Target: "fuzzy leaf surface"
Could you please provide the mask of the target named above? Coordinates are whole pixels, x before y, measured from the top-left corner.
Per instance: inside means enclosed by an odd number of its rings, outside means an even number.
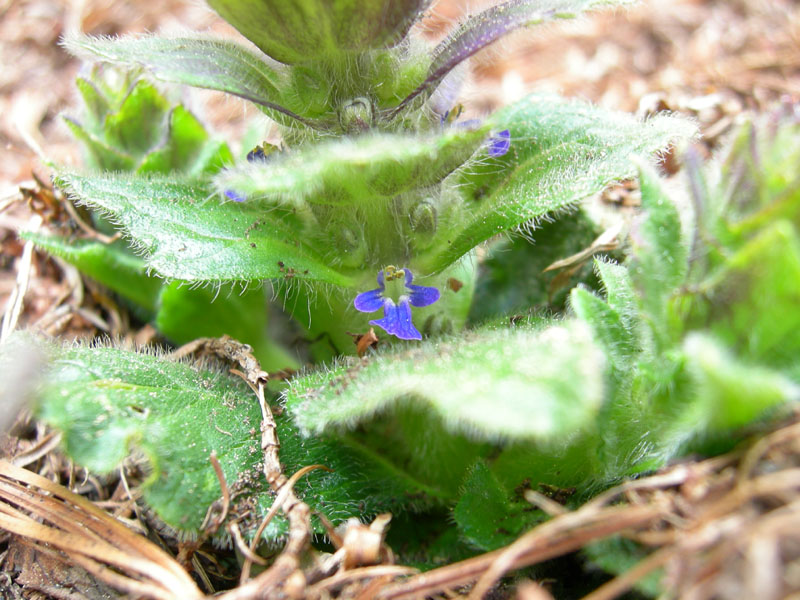
[[[613,181],[631,176],[637,171],[631,156],[648,157],[676,140],[691,137],[696,129],[686,120],[660,115],[643,123],[627,114],[608,111],[579,102],[572,102],[547,95],[533,95],[503,109],[487,121],[494,130],[510,130],[512,147],[504,156],[487,159],[463,172],[457,172],[452,177],[469,199],[470,220],[453,227],[449,235],[442,234],[447,240],[427,266],[429,271],[439,270],[479,244],[493,236],[580,201],[601,190]]]
[[[458,340],[431,342],[399,355],[385,354],[351,368],[340,367],[293,380],[286,395],[287,406],[301,428],[311,435],[330,430],[347,430],[376,414],[411,403],[426,407],[438,415],[451,432],[463,432],[477,439],[492,440],[509,439],[548,440],[577,431],[590,422],[603,397],[604,357],[580,323],[566,322],[541,330],[512,330],[480,331]]]
[[[286,85],[286,74],[282,66],[268,62],[240,44],[206,37],[188,37],[164,38],[152,36],[112,38],[106,37],[76,36],[67,39],[65,45],[68,50],[80,58],[91,61],[99,60],[120,66],[141,67],[160,80],[230,93],[252,102],[271,112],[276,111],[291,117],[298,118],[292,111],[283,106],[281,91]]]
[[[149,318],[156,310],[163,281],[146,275],[146,267],[142,259],[133,255],[120,241],[110,244],[89,240],[71,240],[63,237],[38,233],[24,233],[22,237],[34,241],[37,247],[45,250],[65,260],[76,267],[83,273],[96,280],[146,311]]]
[[[661,188],[656,174],[650,168],[641,168],[639,177],[642,194],[642,206],[645,212],[644,217],[631,233],[633,255],[629,271],[638,293],[638,297],[644,311],[650,318],[655,331],[659,331],[662,338],[666,337],[667,301],[684,281],[688,268],[688,251],[682,240],[681,225],[677,209]]]
[[[706,426],[714,432],[722,432],[746,425],[768,414],[770,410],[787,402],[800,400],[800,387],[776,371],[746,364],[736,359],[715,340],[706,334],[692,333],[684,340],[683,348],[688,358],[687,365],[694,381],[699,415]]]
[[[473,546],[484,551],[490,551],[511,543],[522,533],[545,519],[541,511],[532,511],[530,503],[523,501],[511,501],[507,492],[484,462],[480,460],[471,470],[463,486],[463,493],[453,511],[453,516],[462,536]]]
[[[800,374],[800,314],[797,309],[800,299],[800,240],[792,224],[781,219],[764,230],[749,241],[703,284],[703,290],[712,298],[725,299],[722,307],[697,300],[692,305],[692,323],[709,327],[713,333],[741,356],[759,363],[792,370],[795,375]]]
[[[323,204],[352,204],[366,199],[372,203],[375,196],[392,197],[413,186],[420,187],[437,183],[467,160],[488,135],[488,127],[482,126],[475,129],[451,128],[439,136],[425,138],[416,136],[383,134],[342,139],[317,145],[296,154],[287,154],[266,163],[257,162],[226,171],[217,178],[217,188],[223,191],[231,188],[251,201],[261,198],[275,201],[295,202],[300,199]]]
[[[180,172],[191,177],[218,172],[223,167],[233,163],[233,156],[225,141],[211,139],[203,126],[192,113],[181,106],[176,106],[170,112],[166,120],[165,137],[157,147],[147,154],[137,169],[137,173],[161,173]]]
[[[249,281],[267,278],[283,278],[290,267],[298,280],[307,280],[346,286],[350,283],[346,277],[330,268],[299,242],[296,235],[287,225],[252,205],[217,201],[212,189],[201,182],[180,182],[168,177],[135,177],[113,174],[87,176],[64,172],[57,176],[57,183],[78,201],[107,214],[130,235],[135,245],[144,252],[148,266],[165,277],[189,281]]]
[[[39,413],[42,419],[63,431],[65,449],[75,461],[100,474],[112,471],[131,451],[145,457],[152,471],[143,485],[144,499],[167,524],[183,532],[197,532],[209,505],[221,496],[220,487],[209,461],[210,452],[216,452],[229,485],[241,493],[236,502],[254,502],[257,508],[252,519],[242,524],[245,531],[252,531],[271,503],[260,469],[260,411],[251,391],[239,379],[156,356],[100,347],[49,348],[52,361],[43,385]],[[373,459],[369,454],[340,441],[329,441],[321,437],[302,439],[286,415],[277,419],[282,463],[289,474],[306,465],[323,464],[336,471],[310,473],[295,489],[314,508],[336,521],[386,510],[396,511],[429,503],[411,478]],[[285,533],[285,524],[280,519],[266,531],[269,540]]]

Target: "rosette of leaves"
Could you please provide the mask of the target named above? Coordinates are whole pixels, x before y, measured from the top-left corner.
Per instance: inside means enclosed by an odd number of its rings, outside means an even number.
[[[553,97],[529,97],[478,123],[454,119],[459,64],[512,30],[574,16],[584,10],[617,3],[594,0],[509,1],[468,18],[433,49],[415,35],[412,25],[420,19],[427,2],[275,2],[259,1],[210,2],[212,6],[258,48],[207,37],[70,38],[65,45],[81,57],[145,71],[157,79],[223,91],[253,102],[281,126],[284,150],[257,154],[212,176],[59,172],[57,182],[78,202],[104,212],[133,243],[150,269],[161,277],[199,284],[272,281],[285,306],[308,330],[319,359],[355,350],[348,332],[366,332],[369,318],[353,309],[355,295],[373,288],[377,273],[389,265],[411,271],[419,284],[440,289],[440,301],[414,310],[413,318],[424,334],[460,330],[469,310],[475,272],[472,250],[486,240],[574,204],[615,180],[633,174],[632,154],[645,157],[694,132],[690,124],[664,115],[642,123],[628,116]]]

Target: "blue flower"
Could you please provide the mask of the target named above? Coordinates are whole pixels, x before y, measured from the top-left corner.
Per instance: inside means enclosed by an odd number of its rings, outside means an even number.
[[[416,285],[412,285],[413,275],[409,269],[397,269],[392,266],[388,266],[377,275],[378,288],[359,294],[354,301],[355,308],[360,312],[371,313],[383,308],[384,314],[382,319],[372,320],[368,323],[382,328],[389,334],[405,340],[421,340],[422,336],[412,323],[411,306],[420,307],[427,306],[436,302],[440,298],[440,293],[437,288]],[[404,290],[396,302],[385,295],[385,281],[393,281],[404,277]]]
[[[489,148],[488,152],[491,157],[499,157],[505,155],[510,148],[510,131],[505,129],[496,134],[491,136],[489,140]]]
[[[240,203],[245,201],[246,199],[243,195],[231,189],[224,190],[225,197],[235,202]]]

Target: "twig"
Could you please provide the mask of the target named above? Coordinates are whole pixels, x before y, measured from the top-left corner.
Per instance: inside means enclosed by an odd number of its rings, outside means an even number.
[[[17,274],[16,285],[8,299],[4,312],[0,332],[0,343],[6,339],[16,327],[20,315],[22,311],[24,297],[28,289],[30,281],[30,274],[32,266],[32,259],[34,246],[32,241],[27,241],[24,247]],[[35,215],[30,219],[29,230],[36,231],[42,223],[42,219],[40,215]]]
[[[236,522],[231,522],[227,527],[233,539],[236,546],[245,558],[245,560],[249,563],[254,563],[265,567],[268,564],[266,560],[256,554],[252,548],[247,545]],[[240,577],[240,582],[244,581]],[[248,564],[248,573],[250,565]]]
[[[302,468],[292,475],[282,487],[275,497],[269,510],[261,522],[252,538],[249,548],[249,553],[243,553],[245,557],[240,577],[240,582],[246,581],[249,577],[250,567],[251,569],[249,554],[254,555],[262,534],[268,525],[287,500],[297,481],[308,472],[318,469],[332,470],[323,465],[311,465]],[[261,564],[257,561],[251,561]]]

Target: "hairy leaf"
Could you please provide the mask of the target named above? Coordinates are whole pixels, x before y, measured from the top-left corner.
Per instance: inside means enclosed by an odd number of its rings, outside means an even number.
[[[637,289],[639,300],[654,329],[662,339],[667,336],[667,301],[684,281],[688,268],[688,251],[682,240],[680,218],[677,209],[661,188],[656,175],[648,168],[641,168],[640,173],[640,182],[642,193],[642,203],[645,213],[638,225],[631,233],[633,255],[629,270],[633,281]]]
[[[23,233],[23,238],[33,240],[36,246],[62,258],[79,269],[83,273],[96,280],[146,311],[148,319],[156,312],[160,291],[164,282],[156,278],[147,276],[144,261],[134,255],[120,241],[110,244],[89,240],[71,240],[67,238],[37,233]]]
[[[129,234],[135,245],[143,250],[148,266],[163,276],[188,281],[247,281],[290,276],[294,279],[348,286],[349,280],[320,261],[312,251],[302,245],[297,236],[287,225],[255,206],[230,202],[220,203],[210,188],[200,182],[188,183],[176,182],[174,178],[158,177],[141,178],[112,174],[87,176],[64,172],[57,176],[57,183],[79,202],[105,212]]]
[[[614,180],[629,177],[637,171],[631,156],[648,156],[665,147],[672,141],[693,135],[694,126],[683,120],[666,116],[659,116],[643,123],[626,114],[610,112],[581,103],[566,101],[549,96],[533,95],[500,111],[490,118],[489,125],[498,130],[509,129],[511,136],[511,148],[504,156],[485,159],[481,164],[473,165],[463,173],[457,172],[451,178],[469,198],[468,203],[472,209],[468,223],[455,225],[446,242],[427,266],[429,271],[436,271],[494,235],[509,230],[575,203],[601,190]]]
[[[176,106],[171,110],[167,120],[165,139],[147,155],[137,169],[138,173],[161,173],[180,172],[189,176],[199,176],[205,174],[218,172],[222,167],[233,163],[233,157],[226,143],[211,139],[203,126],[194,115],[181,106]]]
[[[487,126],[472,129],[453,128],[436,137],[384,134],[342,139],[317,145],[299,153],[287,154],[265,162],[257,161],[222,173],[217,180],[217,188],[222,191],[232,189],[251,201],[261,198],[295,205],[301,198],[319,204],[335,204],[374,203],[376,196],[393,197],[411,187],[423,187],[437,183],[468,159],[489,133]]]
[[[580,323],[566,322],[539,331],[522,329],[475,332],[462,339],[429,342],[401,355],[386,354],[349,368],[342,366],[327,372],[318,372],[292,381],[286,396],[287,406],[299,425],[310,434],[333,430],[351,430],[361,421],[395,406],[411,403],[430,408],[453,432],[464,432],[478,439],[495,440],[507,439],[550,440],[578,431],[590,422],[602,399],[604,358]]]
[[[623,372],[628,370],[632,367],[635,351],[634,339],[620,314],[599,297],[586,289],[578,287],[573,289],[571,293],[571,306],[575,313],[591,327],[597,340],[601,344],[610,363],[618,371]]]
[[[797,310],[800,300],[800,240],[792,224],[781,219],[762,231],[728,259],[726,263],[702,283],[701,290],[715,302],[708,302],[698,297],[692,304],[690,321],[693,325],[710,327],[714,334],[744,358],[774,367],[790,369],[796,374],[800,373],[800,314]]]
[[[471,470],[464,485],[462,495],[453,511],[453,516],[462,536],[472,545],[480,550],[489,551],[510,544],[522,533],[544,519],[542,512],[533,510],[530,504],[524,501],[511,501],[507,492],[483,461],[479,461]]]
[[[745,364],[731,356],[729,352],[715,340],[705,334],[693,333],[686,337],[683,348],[688,357],[687,366],[694,380],[699,416],[703,425],[713,432],[723,432],[746,425],[769,414],[770,410],[787,402],[800,400],[800,386],[773,370]]]
[[[74,36],[66,39],[65,45],[70,52],[86,60],[99,60],[117,65],[143,68],[160,80],[230,93],[257,104],[274,117],[278,113],[297,119],[303,120],[283,105],[282,91],[287,85],[287,74],[282,66],[267,61],[239,44],[200,36],[193,37],[162,38],[153,36],[113,38],[104,37]]]
[[[252,393],[240,379],[154,356],[100,347],[49,348],[53,360],[43,384],[39,414],[45,421],[64,431],[64,448],[75,461],[101,474],[116,468],[131,451],[146,459],[150,474],[143,485],[144,499],[169,526],[186,533],[196,533],[210,504],[221,497],[220,487],[208,458],[215,451],[238,504],[258,507],[241,526],[251,533],[272,502],[260,469],[260,410]],[[278,433],[281,444],[281,461],[288,475],[306,465],[323,464],[335,470],[331,473],[317,472],[309,475],[294,488],[315,509],[337,522],[353,516],[364,516],[387,510],[397,511],[430,503],[422,489],[407,475],[375,460],[370,454],[341,441],[329,441],[321,437],[308,440],[301,438],[287,416],[278,417]],[[285,524],[280,519],[267,530],[268,539],[285,533]]]

